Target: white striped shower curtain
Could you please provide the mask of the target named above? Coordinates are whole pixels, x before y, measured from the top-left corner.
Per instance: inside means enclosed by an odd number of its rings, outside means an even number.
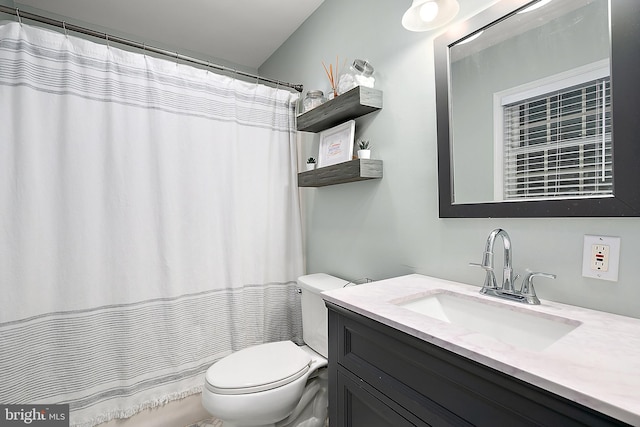
[[[71,404],[71,425],[90,426],[196,393],[203,387],[205,369],[216,360],[240,348],[259,343],[290,339],[301,343],[301,315],[294,281],[303,272],[301,230],[296,175],[294,104],[297,94],[228,78],[171,61],[162,60],[11,21],[0,26],[0,402],[4,404]]]

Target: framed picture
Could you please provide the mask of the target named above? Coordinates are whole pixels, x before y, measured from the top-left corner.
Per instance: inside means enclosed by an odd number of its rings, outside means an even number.
[[[321,132],[320,137],[318,160],[318,168],[348,161],[352,159],[355,129],[355,121],[351,120],[347,122]]]

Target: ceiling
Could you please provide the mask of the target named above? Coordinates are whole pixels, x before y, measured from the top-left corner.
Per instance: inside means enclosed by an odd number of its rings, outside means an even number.
[[[84,23],[115,30],[113,35],[130,38],[153,45],[152,40],[161,43],[153,46],[165,49],[175,48],[180,53],[190,55],[184,51],[202,55],[207,59],[214,58],[255,70],[317,9],[324,0],[132,0],[15,0],[17,8],[25,6],[56,15],[72,18]]]

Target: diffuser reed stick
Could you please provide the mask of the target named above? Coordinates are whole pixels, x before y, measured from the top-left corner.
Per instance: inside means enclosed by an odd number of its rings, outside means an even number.
[[[333,64],[330,63],[328,69],[326,65],[323,60],[322,64],[329,81],[331,89],[332,89],[334,97],[338,97],[337,89],[337,85],[338,81],[337,80],[339,75],[338,66],[339,62],[338,60],[338,56],[336,56],[336,64],[334,69]],[[346,64],[346,59],[345,62]]]

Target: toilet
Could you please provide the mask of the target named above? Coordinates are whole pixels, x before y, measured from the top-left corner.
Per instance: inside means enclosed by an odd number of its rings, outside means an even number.
[[[223,421],[223,427],[246,427],[250,426],[271,427],[325,427],[327,415],[327,374],[326,370],[328,345],[327,310],[320,293],[326,290],[342,288],[348,281],[322,273],[300,276],[297,282],[301,292],[303,338],[305,345],[299,346],[291,341],[281,341],[262,344],[243,349],[217,361],[206,372],[202,398],[203,407],[215,417]]]

